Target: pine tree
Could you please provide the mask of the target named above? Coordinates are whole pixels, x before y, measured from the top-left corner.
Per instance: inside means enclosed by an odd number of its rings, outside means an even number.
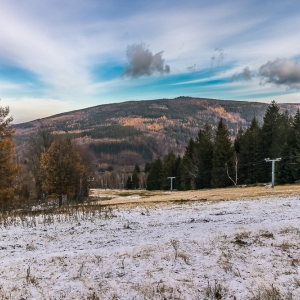
[[[146,161],[144,171],[145,173],[149,173],[151,167],[151,163],[147,162]]]
[[[272,101],[270,105],[269,105],[267,109],[264,117],[264,121],[261,132],[262,136],[262,153],[265,158],[275,158],[280,156],[280,125],[282,117],[279,111],[280,109],[276,102]]]
[[[296,141],[295,134],[297,133],[293,129],[293,119],[286,110],[281,116],[279,132],[281,149],[280,154],[281,158],[282,158],[280,162],[276,163],[276,171],[275,169],[276,174],[275,179],[277,183],[293,183],[294,179],[293,175],[295,166],[294,165],[294,161],[293,157],[295,153]]]
[[[176,189],[180,190],[181,188],[181,180],[182,176],[180,167],[181,163],[181,159],[182,160],[180,156],[178,155],[176,159],[175,165],[176,173],[175,175],[176,179],[175,177],[173,188]]]
[[[0,107],[0,204],[2,207],[2,209],[7,209],[11,205],[14,198],[16,179],[18,169],[16,164],[13,161],[15,150],[15,146],[12,137],[14,131],[12,127],[9,126],[13,119],[9,115],[9,107]]]
[[[204,126],[203,130],[200,130],[196,141],[195,154],[197,158],[197,176],[195,180],[195,188],[209,188],[211,183],[212,162],[213,154],[213,135],[211,127],[207,122]]]
[[[239,172],[239,179],[241,183],[247,183],[245,184],[255,183],[259,181],[259,173],[262,160],[261,155],[261,150],[260,146],[261,142],[261,130],[259,126],[256,118],[254,117],[249,128],[240,136],[239,147],[239,165],[240,163]]]
[[[75,146],[70,140],[62,139],[56,139],[51,145],[47,151],[42,154],[41,159],[41,170],[44,180],[42,184],[44,190],[50,193],[57,195],[59,198],[59,205],[62,206],[62,196],[66,195],[70,197],[75,197],[80,198],[83,192],[82,187],[82,183],[85,176],[87,176],[86,169],[82,163],[82,158]]]
[[[138,189],[139,187],[140,181],[139,177],[140,171],[140,169],[138,165],[135,165],[135,166],[132,176],[132,187],[130,188],[134,189]]]
[[[275,175],[275,179],[277,183],[283,184],[292,183],[294,182],[293,169],[295,167],[293,164],[293,160],[290,159],[292,153],[292,149],[289,147],[288,143],[285,143],[282,147],[282,153],[283,159],[280,161],[276,163]]]
[[[300,110],[298,109],[293,119],[292,126],[292,137],[290,142],[289,145],[292,150],[291,151],[290,166],[292,170],[293,177],[295,181],[300,180]]]
[[[148,177],[147,178],[147,189],[150,190],[160,190],[161,188],[161,176],[162,166],[162,162],[160,158],[157,158],[151,165]]]
[[[229,132],[225,124],[221,118],[217,130],[214,144],[213,149],[212,172],[212,177],[211,184],[213,188],[229,186],[231,182],[227,175],[226,169],[226,165],[229,165],[231,159],[233,155],[233,149],[231,141]]]
[[[274,100],[268,107],[264,119],[264,123],[262,127],[261,133],[261,147],[262,159],[267,158],[277,158],[285,156],[281,162],[276,165],[276,169],[279,169],[276,172],[276,181],[281,183],[286,182],[291,182],[291,169],[290,162],[287,158],[292,155],[292,146],[294,138],[292,137],[293,133],[291,128],[293,120],[287,111],[281,114],[279,111],[279,107]],[[270,166],[262,165],[260,173],[261,177],[261,181],[269,181],[271,177],[271,164],[267,164]]]
[[[299,107],[293,119],[292,126],[293,130],[298,134],[300,134],[300,110]]]
[[[180,169],[181,177],[181,189],[184,190],[189,190],[194,188],[194,181],[197,176],[198,170],[198,163],[195,148],[195,143],[194,139],[191,138],[185,150],[185,152],[181,161]]]
[[[244,130],[241,128],[240,127],[234,141],[234,148],[236,153],[239,154],[240,154],[241,150],[241,147],[243,142]]]
[[[132,189],[132,181],[131,176],[128,176],[126,183],[126,184],[125,188],[128,189]]]

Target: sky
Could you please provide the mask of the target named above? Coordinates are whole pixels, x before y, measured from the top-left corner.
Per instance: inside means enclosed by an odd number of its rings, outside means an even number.
[[[122,0],[0,0],[0,106],[9,106],[15,124],[52,115],[58,113],[109,103],[122,102],[130,100],[146,100],[184,96],[231,100],[256,101],[269,103],[273,100],[279,103],[300,103],[300,6],[297,0],[248,1],[164,0],[142,1]]]

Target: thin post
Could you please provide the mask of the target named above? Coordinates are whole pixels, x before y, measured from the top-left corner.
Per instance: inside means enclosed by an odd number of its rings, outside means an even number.
[[[274,188],[274,183],[275,173],[274,175],[275,171],[275,162],[276,161],[272,160],[272,188]]]
[[[281,158],[272,159],[268,158],[265,158],[265,161],[268,162],[272,162],[272,183],[271,187],[274,188],[275,176],[275,162],[277,161],[281,161]]]
[[[171,186],[170,190],[172,193],[173,189],[173,179],[177,177],[169,177],[167,178],[171,180]]]

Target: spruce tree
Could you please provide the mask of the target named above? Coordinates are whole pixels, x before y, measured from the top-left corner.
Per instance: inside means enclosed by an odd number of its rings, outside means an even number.
[[[131,176],[128,176],[126,183],[126,184],[125,188],[128,189],[132,189],[132,181]]]
[[[262,141],[262,153],[265,158],[275,158],[280,156],[280,131],[281,115],[279,111],[280,109],[276,102],[272,101],[268,107],[265,114],[262,128],[261,132],[262,138],[261,143]]]
[[[276,174],[275,179],[277,183],[293,183],[294,181],[293,173],[294,173],[293,169],[295,168],[294,164],[295,160],[293,158],[296,149],[296,142],[295,133],[296,133],[293,129],[293,119],[286,110],[281,116],[280,129],[280,143],[281,147],[280,156],[282,158],[280,162],[276,163],[276,171],[275,169]]]
[[[300,134],[300,110],[299,107],[293,119],[292,126],[293,130],[298,134]]]
[[[213,148],[212,173],[211,186],[215,188],[229,186],[231,182],[227,175],[226,169],[226,165],[230,165],[230,161],[233,155],[233,149],[231,141],[229,132],[221,117],[216,133],[215,140]]]
[[[248,184],[255,183],[259,181],[259,175],[260,167],[262,162],[261,153],[261,130],[259,126],[256,118],[254,117],[249,128],[244,132],[240,138],[239,145],[239,165],[240,163],[239,172],[239,178],[240,182]]]
[[[282,147],[280,136],[281,136],[280,132],[280,128],[282,117],[280,113],[280,109],[276,102],[272,101],[268,107],[265,114],[264,119],[263,125],[261,131],[261,150],[260,148],[261,156],[261,162],[263,162],[266,157],[272,159],[280,157],[281,153],[281,145]],[[271,163],[263,163],[260,166],[259,177],[260,181],[265,182],[270,180],[271,176]]]
[[[176,177],[174,181],[174,186],[173,184],[174,189],[178,189],[178,190],[182,189],[181,186],[181,179],[182,177],[180,165],[181,165],[181,160],[182,160],[180,156],[178,155],[176,159],[175,166],[176,172],[175,177]]]
[[[130,188],[134,189],[138,189],[139,187],[140,181],[139,177],[140,171],[140,169],[138,165],[135,165],[135,166],[132,176],[132,187]]]
[[[197,159],[197,176],[195,180],[195,184],[196,188],[200,189],[205,188],[209,188],[211,184],[212,163],[213,153],[213,135],[211,127],[207,122],[203,129],[198,132],[198,137],[197,137],[195,150]]]
[[[295,166],[294,165],[293,160],[290,159],[292,152],[292,150],[289,146],[287,142],[282,146],[282,160],[276,163],[275,175],[275,179],[277,183],[284,184],[289,183],[293,183],[295,179],[293,175]]]
[[[300,110],[298,109],[293,119],[292,126],[292,134],[293,138],[291,139],[290,146],[292,150],[290,161],[293,177],[295,181],[300,180]]]
[[[181,189],[184,190],[189,190],[193,188],[194,188],[194,181],[197,176],[198,170],[198,163],[195,148],[195,143],[194,139],[191,138],[185,150],[185,152],[181,161],[180,167],[181,181]]]
[[[149,173],[151,167],[151,163],[147,162],[145,164],[144,171],[145,173]]]
[[[160,190],[161,188],[161,176],[162,166],[162,162],[160,158],[158,158],[152,163],[151,164],[149,174],[147,178],[147,189],[150,190]]]

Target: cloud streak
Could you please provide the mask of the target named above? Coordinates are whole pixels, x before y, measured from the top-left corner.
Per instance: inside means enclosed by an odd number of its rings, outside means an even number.
[[[279,58],[273,61],[269,61],[265,64],[260,67],[258,74],[261,79],[261,84],[263,85],[267,83],[271,83],[280,86],[285,86],[290,89],[300,89],[300,65],[299,61],[294,60],[290,59],[279,59]]]
[[[162,57],[163,51],[160,52],[153,55],[151,51],[143,44],[134,44],[127,47],[127,54],[128,64],[125,68],[124,72],[124,76],[127,76],[133,78],[137,78],[143,76],[149,76],[155,73],[159,73],[162,74],[166,73],[170,73],[170,66],[164,64],[164,60]]]

